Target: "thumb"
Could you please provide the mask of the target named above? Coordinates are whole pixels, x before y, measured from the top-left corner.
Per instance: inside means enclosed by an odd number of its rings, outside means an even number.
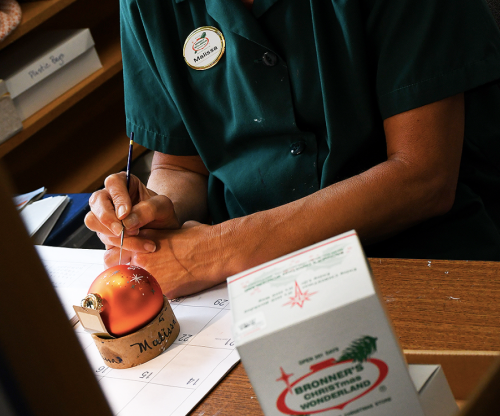
[[[202,224],[198,222],[193,220],[189,220],[191,221],[186,221],[182,226],[181,228],[183,229],[192,228],[200,225]]]

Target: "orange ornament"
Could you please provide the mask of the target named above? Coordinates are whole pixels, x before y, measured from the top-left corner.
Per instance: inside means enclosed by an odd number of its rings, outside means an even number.
[[[159,283],[151,274],[141,267],[126,265],[120,265],[109,268],[98,276],[89,288],[88,295],[99,295],[102,301],[102,305],[100,315],[104,324],[112,336],[119,337],[134,332],[147,324],[158,315],[164,303],[163,296]]]

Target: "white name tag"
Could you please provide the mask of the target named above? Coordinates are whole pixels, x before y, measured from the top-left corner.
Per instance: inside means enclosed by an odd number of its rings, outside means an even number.
[[[223,35],[219,30],[214,27],[209,26],[205,26],[197,29],[190,33],[185,41],[183,53],[185,60],[188,66],[196,70],[204,70],[213,67],[221,58],[225,50],[225,40]]]

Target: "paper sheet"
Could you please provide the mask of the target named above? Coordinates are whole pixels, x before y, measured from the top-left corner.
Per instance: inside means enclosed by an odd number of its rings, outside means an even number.
[[[239,356],[235,348],[231,331],[231,316],[226,283],[192,296],[176,299],[170,302],[175,315],[180,324],[180,332],[178,337],[170,348],[158,357],[139,366],[123,370],[111,369],[105,365],[90,335],[78,324],[75,329],[78,338],[114,414],[121,416],[145,414],[160,414],[164,416],[183,416],[190,412],[199,402],[239,360]],[[73,298],[81,299],[81,293],[85,295],[91,283],[104,268],[102,250],[86,250],[37,246],[38,252],[49,273],[63,304],[70,305],[73,301],[70,295],[72,289],[79,294]]]
[[[29,203],[37,200],[41,198],[45,194],[47,190],[44,186],[40,188],[31,192],[19,195],[17,195],[13,197],[13,201],[16,206],[16,208],[20,211]]]
[[[34,202],[28,205],[22,210],[20,214],[28,232],[33,238],[35,244],[43,244],[43,243],[54,226],[66,206],[69,202],[69,196],[54,196]]]
[[[81,300],[85,297],[91,284],[100,273],[104,271],[103,256],[104,250],[89,250],[42,246],[35,246],[62,304],[65,311],[68,317],[73,324],[77,322],[77,318],[72,305],[80,305]]]

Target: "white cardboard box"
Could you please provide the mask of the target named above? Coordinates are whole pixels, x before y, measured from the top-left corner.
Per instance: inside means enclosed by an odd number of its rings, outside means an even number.
[[[0,79],[0,143],[5,141],[14,135],[18,132],[22,130],[23,126],[20,118],[16,109],[8,92],[4,81]]]
[[[28,36],[13,44],[0,53],[0,79],[4,79],[7,89],[22,120],[24,120],[102,67],[94,46],[94,42],[89,29],[79,29],[77,30],[58,30],[42,32]]]
[[[424,412],[411,379],[403,356],[373,282],[370,269],[356,233],[352,231],[290,254],[228,278],[228,284],[233,320],[233,336],[243,364],[265,415],[308,415],[312,414],[346,416],[361,414],[365,416],[386,416],[390,415],[423,416]]]

